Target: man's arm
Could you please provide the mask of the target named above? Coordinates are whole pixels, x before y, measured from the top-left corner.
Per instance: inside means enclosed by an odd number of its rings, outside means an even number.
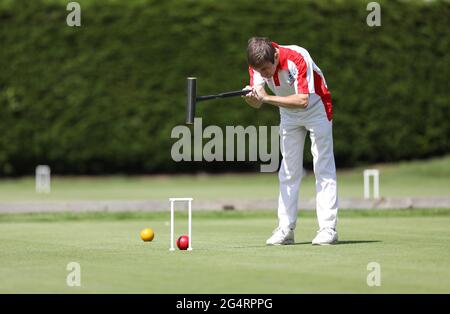
[[[275,106],[294,109],[297,108],[307,108],[308,104],[309,95],[307,94],[294,94],[296,95],[282,96],[275,96],[269,95],[262,97],[262,102],[265,103],[271,104]]]
[[[307,108],[309,98],[309,94],[297,94],[286,96],[280,96],[268,95],[263,87],[257,86],[259,87],[255,87],[255,95],[258,100],[264,103],[272,104],[274,106],[294,109],[303,108]]]

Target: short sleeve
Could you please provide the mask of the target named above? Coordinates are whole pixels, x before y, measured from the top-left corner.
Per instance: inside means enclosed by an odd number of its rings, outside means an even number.
[[[248,69],[250,77],[250,84],[248,85],[253,86],[264,85],[265,83],[265,81],[259,72],[255,71],[253,68],[249,67]]]

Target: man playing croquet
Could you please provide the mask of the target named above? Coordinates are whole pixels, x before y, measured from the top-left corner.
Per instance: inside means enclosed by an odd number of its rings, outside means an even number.
[[[280,113],[280,132],[281,152],[283,157],[279,172],[279,179],[280,185],[278,211],[278,226],[274,231],[272,236],[265,243],[269,245],[282,245],[294,243],[294,233],[297,219],[299,187],[302,177],[304,143],[308,130],[310,134],[314,171],[316,179],[316,209],[319,226],[319,230],[312,242],[313,245],[324,245],[337,243],[338,237],[336,230],[338,208],[336,174],[333,150],[332,127],[332,105],[331,96],[320,68],[315,64],[307,50],[295,45],[279,45],[266,38],[253,37],[248,41],[247,56],[250,78],[250,85],[245,87],[253,91],[244,96],[247,103],[253,107],[258,108],[264,103],[279,107]],[[268,95],[265,90],[266,84],[275,95]]]

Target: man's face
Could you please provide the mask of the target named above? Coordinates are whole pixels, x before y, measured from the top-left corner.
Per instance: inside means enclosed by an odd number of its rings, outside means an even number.
[[[264,78],[271,78],[275,73],[278,65],[279,59],[279,55],[278,51],[277,51],[274,56],[274,63],[272,64],[271,62],[267,62],[256,68],[255,66],[255,70],[261,74]]]

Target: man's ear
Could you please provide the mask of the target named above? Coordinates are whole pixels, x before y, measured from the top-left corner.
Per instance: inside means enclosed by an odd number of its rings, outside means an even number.
[[[279,60],[279,51],[277,50],[274,54],[274,64],[277,64]]]

